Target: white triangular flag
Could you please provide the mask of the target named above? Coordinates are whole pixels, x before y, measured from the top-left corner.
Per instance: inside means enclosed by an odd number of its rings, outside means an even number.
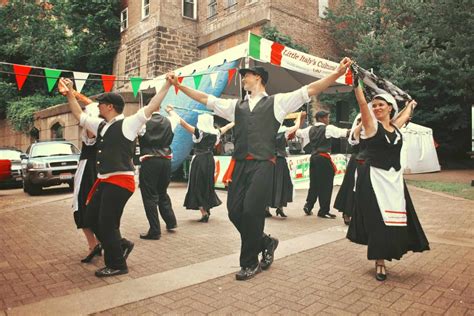
[[[210,76],[212,88],[216,87],[215,86],[218,74],[218,72],[214,72],[210,74]]]
[[[77,92],[81,93],[81,92],[86,81],[89,75],[89,73],[79,72],[73,72],[74,79],[76,87]]]

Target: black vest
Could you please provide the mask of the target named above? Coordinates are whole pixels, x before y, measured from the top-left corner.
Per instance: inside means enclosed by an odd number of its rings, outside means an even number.
[[[276,156],[279,157],[287,157],[286,147],[287,145],[287,141],[285,136],[285,132],[281,132],[277,134],[276,139]]]
[[[401,169],[400,156],[403,140],[401,132],[396,128],[395,133],[390,133],[384,129],[383,125],[378,122],[378,127],[376,135],[366,140],[366,163],[371,166],[386,170],[393,168],[397,171]],[[400,138],[397,144],[393,144],[397,136],[399,132]]]
[[[149,155],[166,156],[171,155],[171,150],[170,146],[173,140],[174,135],[171,127],[171,123],[169,119],[165,117],[158,113],[153,113],[151,118],[146,124],[146,131],[144,135],[139,137],[140,151],[140,155]]]
[[[331,138],[326,138],[325,134],[326,132],[326,125],[319,125],[317,126],[312,126],[309,131],[309,135],[311,147],[311,154],[318,154],[324,152],[329,153],[331,150]]]
[[[250,110],[248,100],[243,100],[238,103],[235,109],[235,125],[234,129],[235,135],[235,149],[233,158],[237,160],[242,160],[246,158],[249,153],[255,160],[267,160],[273,158],[275,154],[275,141],[278,130],[281,124],[276,119],[274,113],[274,96],[265,96],[257,103],[252,112]]]
[[[216,142],[217,140],[217,135],[203,132],[203,135],[199,143],[195,143],[194,146],[194,154],[212,153]]]
[[[105,132],[104,136],[101,136],[101,131],[105,125],[105,121],[99,126],[97,138],[97,169],[100,174],[105,174],[115,172],[134,171],[134,166],[132,160],[135,148],[135,141],[131,141],[124,136],[122,130],[123,120],[118,120],[108,127],[107,131]]]
[[[82,142],[80,158],[80,160],[86,159],[89,160],[96,160],[97,150],[96,144],[88,146],[83,142]]]

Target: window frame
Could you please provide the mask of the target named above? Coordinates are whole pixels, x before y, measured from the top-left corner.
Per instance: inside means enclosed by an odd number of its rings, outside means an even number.
[[[208,0],[208,19],[211,19],[217,16],[218,12],[217,4],[217,0]],[[214,14],[211,14],[211,7],[214,8],[215,8],[215,10]]]
[[[150,8],[151,0],[142,0],[141,3],[141,19],[143,20],[149,17],[150,15]],[[148,2],[148,4],[145,4],[145,2]],[[149,12],[146,12],[147,11]]]
[[[124,9],[123,9],[120,14],[120,31],[123,32],[128,29],[128,7]],[[126,19],[123,19],[123,13],[126,13]],[[125,27],[123,27],[124,21],[125,23]]]
[[[196,20],[197,20],[197,0],[182,0],[182,17],[187,19]],[[185,15],[185,5],[186,1],[188,3],[192,3],[193,7],[193,16],[191,17]]]

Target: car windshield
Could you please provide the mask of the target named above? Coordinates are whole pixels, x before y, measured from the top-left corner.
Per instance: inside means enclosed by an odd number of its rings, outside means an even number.
[[[31,157],[43,157],[60,155],[64,155],[79,154],[79,150],[73,144],[67,143],[46,143],[44,144],[36,144],[32,149]]]
[[[22,159],[20,157],[21,152],[14,150],[0,150],[0,159],[14,160],[18,160]]]

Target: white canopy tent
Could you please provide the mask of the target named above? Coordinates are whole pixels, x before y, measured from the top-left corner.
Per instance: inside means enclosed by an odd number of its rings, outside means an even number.
[[[404,141],[401,154],[401,163],[405,174],[418,173],[423,173],[440,171],[440,167],[434,143],[432,129],[413,123],[409,123],[407,126],[401,129],[404,137]]]

